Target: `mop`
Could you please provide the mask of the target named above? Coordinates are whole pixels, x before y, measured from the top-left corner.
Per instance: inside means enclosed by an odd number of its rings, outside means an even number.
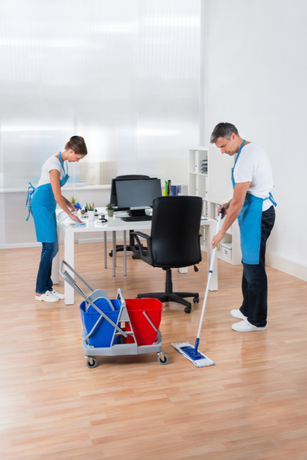
[[[202,308],[202,311],[198,331],[197,336],[194,347],[190,342],[172,343],[172,346],[197,367],[205,367],[210,366],[215,364],[213,361],[198,350],[200,336],[205,310],[209,289],[213,267],[216,255],[217,247],[213,249],[212,255],[207,284],[205,296]],[[217,233],[219,231],[222,213],[220,211],[217,227]]]

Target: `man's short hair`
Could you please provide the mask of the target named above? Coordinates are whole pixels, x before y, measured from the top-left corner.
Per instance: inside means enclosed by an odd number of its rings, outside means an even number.
[[[222,123],[217,124],[214,129],[211,135],[210,142],[214,143],[221,137],[229,140],[232,133],[234,133],[239,136],[239,133],[237,129],[233,124],[225,122],[226,123],[220,122]]]

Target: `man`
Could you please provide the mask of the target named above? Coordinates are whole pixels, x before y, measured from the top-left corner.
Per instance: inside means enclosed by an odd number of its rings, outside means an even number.
[[[222,240],[227,230],[237,218],[239,222],[243,268],[242,288],[243,298],[242,306],[238,309],[231,310],[231,316],[243,320],[232,325],[232,330],[244,332],[262,331],[267,329],[267,278],[265,270],[265,258],[266,242],[274,225],[275,219],[275,203],[271,194],[273,183],[271,166],[266,152],[258,145],[241,138],[236,127],[229,123],[219,123],[214,129],[211,136],[211,142],[221,149],[222,154],[237,155],[232,172],[232,179],[234,191],[232,199],[219,207],[218,212],[222,211],[222,218],[226,217],[221,229],[213,239],[212,244],[213,249]]]

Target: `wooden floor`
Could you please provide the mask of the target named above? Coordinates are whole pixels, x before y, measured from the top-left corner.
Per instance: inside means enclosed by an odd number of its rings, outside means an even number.
[[[230,316],[229,309],[239,307],[241,302],[240,283],[242,269],[219,260],[219,290],[209,295],[199,349],[217,363],[213,367],[197,368],[172,348],[171,342],[190,341],[194,344],[206,283],[207,271],[206,262],[201,263],[199,273],[190,268],[188,274],[173,273],[174,288],[178,290],[196,290],[200,292],[200,304],[194,307],[191,315],[186,315],[179,304],[164,304],[161,326],[163,337],[163,349],[169,358],[169,365],[160,365],[155,354],[127,357],[99,358],[99,367],[88,370],[81,346],[81,322],[78,308],[81,300],[77,294],[75,306],[66,306],[62,300],[55,305],[34,301],[35,278],[40,255],[40,248],[0,250],[0,292],[1,306],[0,335],[1,368],[0,391],[0,460],[98,460],[102,459],[127,460],[171,460],[175,459],[236,460],[305,460],[307,456],[307,283],[268,267],[269,287],[268,331],[255,333],[239,333],[231,330],[231,324],[236,321]],[[112,278],[111,258],[108,269],[103,269],[103,245],[76,245],[75,269],[94,287],[105,289],[110,297],[115,297],[119,286],[126,298],[134,298],[137,293],[157,290],[164,286],[164,273],[138,260],[128,259],[128,276],[124,278],[122,254],[118,256],[117,278]],[[59,293],[64,291],[60,280]]]

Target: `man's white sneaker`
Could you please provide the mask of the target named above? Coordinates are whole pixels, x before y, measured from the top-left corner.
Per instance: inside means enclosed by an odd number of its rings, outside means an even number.
[[[57,298],[61,300],[65,299],[65,295],[59,293],[53,289],[54,290],[50,291],[52,295],[56,296]]]
[[[51,302],[55,302],[59,301],[59,298],[54,295],[49,291],[46,291],[45,293],[39,296],[40,295],[36,295],[35,298],[36,300],[40,301]]]
[[[241,319],[243,320],[248,318],[242,314],[240,310],[241,309],[234,309],[230,311],[231,315],[232,316],[236,318]]]
[[[267,324],[263,327],[258,327],[253,325],[247,320],[243,320],[243,321],[236,323],[235,323],[232,325],[232,329],[239,332],[247,332],[262,331],[267,330],[268,326]]]

